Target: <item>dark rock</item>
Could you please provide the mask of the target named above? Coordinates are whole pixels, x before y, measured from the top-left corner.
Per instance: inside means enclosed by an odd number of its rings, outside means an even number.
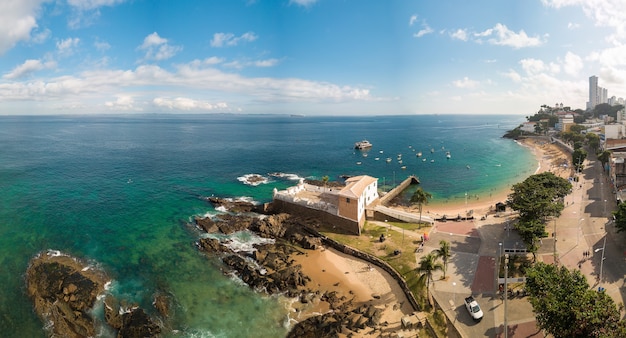
[[[106,322],[112,327],[118,330],[122,327],[122,318],[120,314],[120,305],[118,300],[114,297],[110,295],[107,295],[104,300],[104,313]]]
[[[208,233],[217,233],[219,230],[216,223],[209,217],[199,218],[201,217],[196,217],[195,220],[197,226],[203,230]]]
[[[219,218],[216,220],[217,226],[221,232],[225,234],[229,234],[240,231],[247,230],[253,222],[254,218],[247,216],[238,216],[227,214],[223,214],[216,217]]]
[[[51,322],[50,330],[52,336],[74,337],[95,336],[96,332],[94,320],[91,316],[90,311],[96,301],[96,297],[104,291],[104,285],[108,280],[104,272],[90,267],[86,264],[68,256],[48,253],[43,253],[32,259],[26,273],[27,292],[34,303],[35,312],[41,317],[44,322]]]
[[[255,219],[250,226],[250,230],[257,232],[260,236],[268,238],[283,238],[288,229],[288,225],[284,223],[290,218],[290,214],[282,213],[281,214],[273,215],[267,217]]]
[[[254,212],[258,210],[257,206],[250,202],[228,199],[229,198],[209,197],[208,200],[215,208],[222,207],[231,212],[237,213],[241,213]]]
[[[155,308],[163,318],[168,318],[170,314],[171,302],[171,297],[163,293],[159,292],[154,295],[154,297],[153,304]]]
[[[161,331],[160,327],[155,323],[152,320],[141,308],[135,308],[128,312],[124,313],[122,316],[122,327],[119,329],[117,337],[120,338],[133,338],[156,337]]]
[[[226,252],[232,252],[229,248],[222,244],[220,242],[218,239],[210,238],[202,238],[202,239],[197,240],[196,245],[201,251],[209,253]]]

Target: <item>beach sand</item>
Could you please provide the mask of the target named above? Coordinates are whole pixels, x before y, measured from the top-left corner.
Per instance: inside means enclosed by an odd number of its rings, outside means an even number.
[[[485,215],[495,208],[495,203],[501,202],[505,203],[509,194],[512,192],[510,187],[503,187],[503,189],[492,192],[490,198],[475,199],[477,198],[467,198],[467,205],[464,200],[460,200],[453,202],[446,202],[430,201],[428,204],[423,206],[423,215],[430,216],[437,216],[444,215],[456,217],[458,215],[464,216],[469,210],[473,211],[474,217],[479,217]],[[526,138],[517,141],[522,145],[529,148],[534,154],[538,162],[536,170],[534,174],[550,171],[556,175],[567,179],[573,175],[572,157],[570,153],[544,139]],[[417,207],[406,207],[405,211],[417,213]]]
[[[354,257],[329,248],[323,248],[316,250],[307,250],[305,255],[294,256],[295,263],[302,264],[302,272],[312,278],[309,287],[320,291],[320,293],[336,291],[339,297],[344,296],[348,299],[353,299],[353,305],[369,304],[373,305],[382,310],[382,316],[380,322],[385,322],[389,324],[384,330],[391,332],[400,329],[402,317],[413,313],[413,309],[399,285],[390,275],[380,268]],[[305,304],[292,304],[295,314],[290,317],[298,322],[312,315],[324,313],[330,310],[327,303],[319,301]]]

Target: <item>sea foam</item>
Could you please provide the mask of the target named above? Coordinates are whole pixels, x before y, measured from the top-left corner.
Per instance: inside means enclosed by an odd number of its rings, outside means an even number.
[[[268,178],[258,174],[247,174],[237,178],[239,181],[247,185],[256,186],[269,183],[269,179]]]

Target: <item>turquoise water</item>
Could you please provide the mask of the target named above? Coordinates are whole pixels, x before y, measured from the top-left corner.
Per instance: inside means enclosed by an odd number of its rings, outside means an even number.
[[[188,222],[194,216],[217,212],[202,198],[207,196],[248,197],[260,202],[269,201],[273,187],[280,189],[293,184],[293,180],[266,175],[276,172],[319,178],[327,174],[333,181],[341,175],[366,174],[379,177],[385,189],[411,174],[419,175],[424,189],[432,193],[436,202],[463,198],[465,193],[486,196],[493,190],[522,180],[535,170],[537,162],[528,150],[500,135],[523,122],[523,118],[514,116],[403,116],[381,117],[305,117],[210,115],[202,116],[146,115],[142,116],[0,117],[0,260],[3,272],[0,276],[0,331],[4,337],[44,337],[43,325],[33,313],[31,304],[25,295],[23,276],[29,259],[42,250],[54,249],[98,262],[114,280],[111,292],[149,308],[152,296],[158,290],[172,294],[176,301],[172,326],[184,337],[280,337],[286,334],[286,309],[279,299],[256,294],[220,272],[219,263],[199,254],[193,244],[200,234]],[[269,183],[256,186],[244,184],[237,178],[253,173],[264,175]],[[352,148],[354,142],[366,138],[374,144],[367,157]],[[397,162],[397,154],[402,154],[403,164]],[[415,155],[419,150],[424,154],[420,159]],[[445,151],[450,151],[451,158],[446,160]]]

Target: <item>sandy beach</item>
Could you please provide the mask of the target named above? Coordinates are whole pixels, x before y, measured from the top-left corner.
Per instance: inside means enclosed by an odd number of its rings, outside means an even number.
[[[511,192],[511,187],[503,187],[502,189],[491,193],[491,196],[482,196],[467,198],[467,205],[464,199],[452,202],[443,202],[432,200],[423,207],[423,215],[432,216],[449,215],[447,216],[465,215],[467,211],[473,211],[474,217],[485,215],[495,207],[495,203],[502,202],[506,202],[508,196]],[[534,154],[537,161],[537,168],[534,174],[550,171],[556,175],[565,178],[570,177],[573,173],[571,162],[571,155],[556,145],[549,142],[543,139],[527,138],[518,141],[521,145],[529,148]],[[418,212],[416,207],[410,207],[405,210],[412,212]]]
[[[353,304],[358,305],[367,303],[373,305],[382,310],[381,322],[390,323],[385,329],[391,332],[400,329],[402,316],[413,314],[413,310],[398,284],[390,275],[380,268],[349,255],[337,251],[333,249],[324,248],[317,250],[309,250],[306,255],[293,256],[297,263],[302,264],[303,272],[311,278],[311,287],[320,291],[320,293],[336,291],[339,296],[344,296],[348,299],[353,299]],[[327,303],[318,301],[294,307],[296,312],[291,318],[300,321],[312,315],[326,312],[330,310]]]

